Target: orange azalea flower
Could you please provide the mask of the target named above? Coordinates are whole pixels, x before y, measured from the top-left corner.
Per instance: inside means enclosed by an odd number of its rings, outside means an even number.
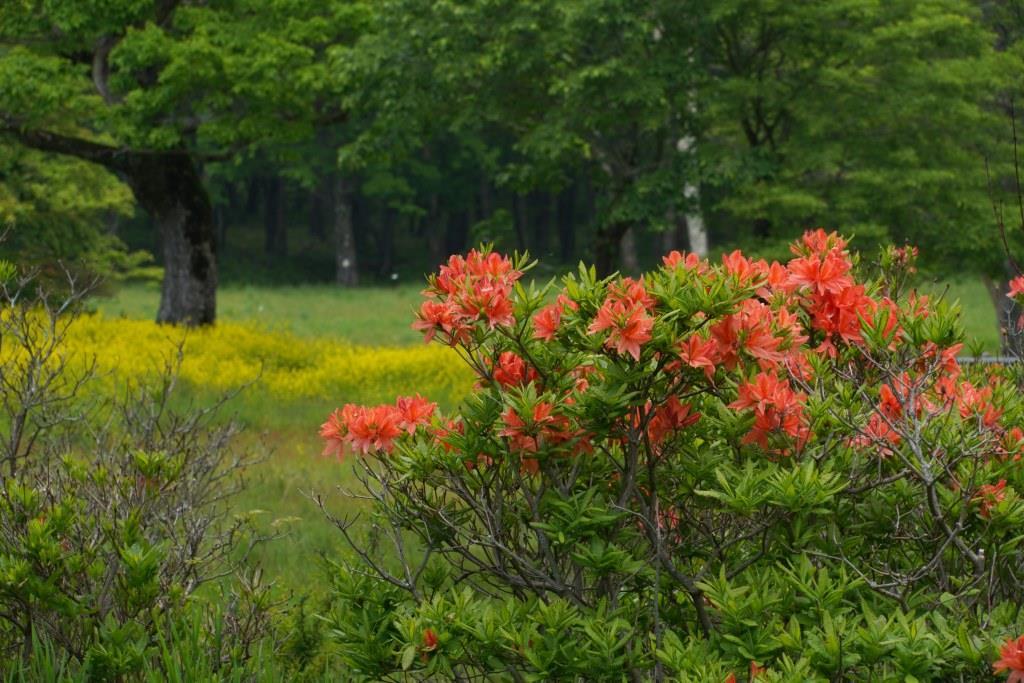
[[[485,319],[491,328],[501,325],[510,326],[514,324],[513,305],[510,296],[511,291],[510,287],[488,283],[473,283],[471,290],[461,293],[456,299],[459,303],[460,308],[469,318]]]
[[[842,251],[846,246],[846,241],[835,232],[827,233],[821,228],[811,231],[806,231],[799,242],[794,243],[790,247],[791,252],[798,256],[805,255],[809,253],[822,254],[831,251]]]
[[[693,334],[680,344],[679,355],[682,361],[689,366],[695,368],[703,368],[706,376],[710,380],[716,370],[716,345],[714,341],[701,338],[698,334]]]
[[[749,671],[749,680],[752,682],[757,678],[759,674],[765,671],[765,668],[758,665],[755,661],[751,661]]]
[[[671,432],[687,427],[697,422],[701,416],[698,412],[691,413],[692,407],[689,403],[683,403],[675,396],[670,396],[666,402],[655,410],[654,414],[648,423],[648,438],[652,445],[657,445]]]
[[[753,261],[745,257],[740,250],[735,250],[728,254],[723,254],[722,259],[723,265],[727,273],[736,277],[741,284],[746,284],[755,280],[764,278],[768,275],[769,269],[767,262],[763,260]]]
[[[1007,296],[1015,299],[1024,296],[1024,275],[1022,275],[1012,279],[1009,283]]]
[[[628,307],[623,301],[616,301],[609,297],[599,310],[595,319],[588,329],[589,334],[594,334],[607,330],[611,330],[604,346],[613,348],[621,355],[629,354],[638,362],[640,358],[640,346],[652,339],[653,320],[646,312],[642,305],[634,304]]]
[[[491,328],[500,325],[510,325],[514,323],[513,308],[510,296],[513,284],[523,274],[515,269],[508,258],[495,253],[484,254],[472,249],[465,258],[455,255],[450,257],[448,263],[440,268],[439,274],[431,279],[432,288],[424,292],[431,298],[441,297],[441,301],[425,303],[421,310],[420,319],[414,327],[428,331],[428,339],[439,326],[452,335],[451,342],[461,341],[461,337],[456,337],[451,327],[461,332],[461,325],[468,329],[469,322],[475,319],[484,319]]]
[[[728,405],[733,409],[752,409],[755,416],[755,423],[744,438],[742,443],[755,443],[767,450],[769,437],[780,431],[802,443],[809,437],[809,431],[805,423],[803,411],[804,396],[793,391],[787,382],[779,379],[776,375],[762,371],[752,381],[740,385],[737,400]]]
[[[757,296],[767,300],[776,292],[788,292],[790,288],[788,285],[789,273],[785,266],[774,260],[768,268],[766,272],[767,278],[765,284],[755,292]]]
[[[979,502],[979,513],[984,519],[989,519],[993,508],[1005,499],[1005,495],[1006,480],[1002,479],[998,483],[993,485],[989,484],[981,486],[971,500]]]
[[[355,451],[362,451],[364,454],[374,450],[389,452],[393,449],[394,441],[401,433],[400,423],[401,417],[397,409],[388,405],[382,405],[374,407],[362,407],[355,411],[349,420],[347,426],[348,432],[346,439]]]
[[[620,282],[609,285],[609,299],[614,299],[622,302],[628,306],[633,305],[639,305],[643,307],[645,311],[653,311],[656,305],[655,299],[647,293],[643,280],[636,281],[631,278],[625,277]]]
[[[1019,427],[1013,427],[1005,433],[1003,440],[1001,457],[1006,458],[1013,454],[1013,460],[1017,461],[1021,460],[1021,452],[1024,451],[1024,431]]]
[[[429,401],[417,393],[414,397],[398,397],[396,403],[399,419],[399,428],[410,434],[414,434],[418,426],[427,426],[438,404]]]
[[[319,432],[320,437],[325,440],[325,446],[322,452],[323,456],[333,455],[340,458],[343,453],[343,438],[346,432],[345,421],[343,420],[341,410],[335,410],[322,425]]]
[[[566,442],[575,436],[569,429],[569,422],[567,417],[552,414],[554,407],[551,403],[540,401],[534,407],[532,415],[528,420],[524,420],[512,407],[508,408],[501,416],[506,427],[499,431],[499,435],[508,437],[511,445],[515,450],[534,453],[546,444],[557,444]]]
[[[366,407],[347,404],[340,410],[336,410],[321,427],[320,435],[327,442],[323,454],[342,455],[344,443],[348,445],[356,452],[368,453],[372,450],[388,452],[392,450],[394,441],[401,433],[406,424],[402,411],[394,406],[384,405],[373,407]],[[405,399],[408,403],[406,407],[409,417],[421,415],[427,405],[433,410],[432,404],[427,404],[421,396],[413,399]]]
[[[432,629],[428,628],[423,631],[423,642],[421,650],[425,653],[434,651],[438,646],[438,638],[435,632]]]
[[[684,254],[677,250],[673,250],[662,258],[665,267],[670,268],[675,268],[681,265],[688,270],[696,269],[700,272],[706,271],[706,266],[696,253],[688,253]]]
[[[793,393],[788,384],[772,373],[760,372],[752,382],[743,383],[739,386],[737,399],[728,405],[732,409],[746,409],[751,408],[764,411],[774,405],[780,405],[784,402],[788,402],[790,397]]]
[[[561,321],[562,307],[557,303],[542,307],[533,318],[534,332],[534,338],[546,341],[553,341],[557,333]]]
[[[527,384],[538,376],[534,367],[528,367],[523,359],[513,352],[505,351],[500,354],[497,366],[493,372],[493,378],[499,385],[507,387]]]
[[[836,293],[812,296],[808,304],[808,310],[811,316],[813,328],[825,332],[828,338],[838,336],[848,344],[862,343],[861,326],[861,318],[866,319],[874,308],[874,302],[867,296],[863,285],[854,285]]]
[[[880,388],[880,399],[879,408],[882,413],[891,419],[899,418],[902,414],[902,403],[887,383]]]
[[[343,454],[344,445],[348,436],[348,424],[361,409],[358,405],[347,404],[340,409],[335,410],[321,427],[319,434],[325,441],[325,448],[321,454],[325,456],[330,455],[341,458]]]
[[[991,428],[995,426],[1002,414],[1001,410],[994,406],[991,402],[993,392],[991,387],[976,388],[972,383],[966,381],[961,383],[959,395],[959,410],[961,417],[966,418],[972,415],[980,416],[983,427]]]
[[[847,257],[837,252],[828,252],[822,258],[817,255],[791,260],[787,266],[790,274],[786,284],[790,287],[797,288],[808,287],[812,293],[819,295],[830,294],[836,294],[849,287],[854,285],[853,278],[848,274],[852,266]]]
[[[1001,673],[1005,671],[1009,671],[1009,675],[1007,679],[1007,683],[1024,683],[1024,636],[1020,636],[1016,640],[1012,639],[1008,640],[1001,648],[1001,658],[993,663],[993,669],[995,673]]]
[[[897,447],[902,442],[902,438],[879,413],[872,413],[866,426],[859,435],[851,440],[852,445],[865,446],[879,446],[879,455],[883,458],[888,458],[896,452],[889,446],[880,444],[879,442],[887,443]]]
[[[468,330],[464,316],[452,302],[446,301],[426,300],[422,305],[412,325],[413,329],[424,332],[425,342],[429,342],[439,330],[445,332],[449,337],[448,341],[452,343],[463,338]]]
[[[710,327],[711,339],[714,343],[714,357],[728,370],[734,370],[739,362],[739,337],[741,329],[741,318],[737,315],[728,315]]]
[[[731,371],[738,365],[740,358],[739,354],[742,350],[758,361],[762,369],[771,369],[784,360],[787,353],[780,348],[787,340],[775,334],[773,327],[775,316],[771,308],[763,303],[754,299],[747,299],[742,305],[740,311],[724,318],[710,328],[711,337],[715,344],[715,359]],[[792,315],[780,313],[780,321],[786,326],[784,331],[792,334],[795,324]]]

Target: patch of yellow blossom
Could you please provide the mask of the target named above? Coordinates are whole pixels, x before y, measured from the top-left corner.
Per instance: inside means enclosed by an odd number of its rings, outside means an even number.
[[[210,328],[187,330],[146,321],[104,318],[100,315],[85,315],[70,326],[65,348],[78,363],[94,358],[100,381],[149,379],[159,376],[182,344],[183,354],[178,376],[192,387],[220,392],[253,383],[247,392],[256,392],[278,401],[321,397],[333,403],[365,400],[402,391],[410,393],[418,392],[434,400],[456,399],[466,394],[472,385],[472,374],[453,350],[435,345],[411,347],[359,347],[337,340],[299,337],[286,332],[268,331],[254,324],[222,322]]]

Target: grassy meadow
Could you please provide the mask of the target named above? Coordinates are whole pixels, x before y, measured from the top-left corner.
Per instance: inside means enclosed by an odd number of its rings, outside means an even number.
[[[228,411],[244,425],[243,446],[267,450],[268,457],[248,472],[248,488],[235,500],[239,512],[258,510],[266,525],[285,531],[289,537],[259,548],[257,556],[267,575],[286,588],[307,588],[317,582],[318,566],[310,559],[339,546],[340,537],[311,499],[311,492],[323,493],[336,512],[353,511],[337,489],[356,484],[351,463],[320,457],[319,425],[333,408],[347,402],[367,403],[389,401],[397,394],[421,393],[451,408],[470,387],[471,377],[451,351],[435,345],[427,346],[409,324],[420,299],[420,287],[339,289],[331,286],[225,287],[219,292],[219,321],[214,330],[184,333],[149,323],[160,293],[153,285],[130,285],[93,304],[99,315],[85,319],[74,341],[84,350],[100,348],[101,339],[113,339],[98,357],[102,371],[135,376],[157,369],[184,339],[186,357],[180,373],[191,394],[201,401],[251,381],[249,386],[228,404]],[[986,352],[998,351],[995,317],[987,293],[979,281],[954,281],[921,284],[924,291],[961,303],[965,328]]]
[[[334,513],[350,512],[352,503],[341,495],[337,488],[356,485],[351,463],[322,457],[318,428],[332,409],[348,402],[371,403],[392,401],[395,395],[421,393],[447,408],[454,406],[471,386],[471,375],[451,350],[423,343],[422,336],[411,329],[413,311],[418,307],[421,287],[341,289],[328,286],[224,287],[218,294],[218,325],[213,329],[187,332],[150,323],[160,292],[153,285],[128,285],[110,298],[96,299],[91,306],[98,314],[81,319],[70,341],[71,348],[95,354],[100,371],[114,380],[118,377],[136,378],[158,372],[182,342],[185,355],[179,374],[188,398],[207,403],[228,390],[246,387],[225,406],[225,413],[243,424],[242,447],[266,451],[267,458],[247,472],[248,486],[235,502],[238,512],[256,511],[265,526],[289,535],[258,549],[256,556],[267,575],[286,588],[305,589],[318,580],[319,568],[312,558],[339,546],[340,536],[311,499],[312,492],[323,493]]]

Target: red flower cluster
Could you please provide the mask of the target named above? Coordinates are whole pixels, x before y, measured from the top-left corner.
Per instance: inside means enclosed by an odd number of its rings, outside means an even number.
[[[599,310],[595,319],[588,329],[588,333],[597,334],[609,329],[609,335],[605,343],[606,347],[615,349],[618,354],[631,356],[638,362],[640,358],[640,347],[651,339],[654,320],[650,315],[655,305],[654,299],[647,294],[642,281],[634,281],[626,277],[617,286],[611,287],[608,296]]]
[[[735,369],[741,360],[740,353],[745,353],[757,361],[763,370],[773,368],[785,360],[786,356],[784,348],[794,341],[798,342],[806,338],[799,334],[799,325],[785,309],[779,311],[779,321],[789,328],[785,332],[797,335],[795,339],[777,335],[775,331],[776,315],[769,306],[755,299],[748,299],[743,302],[740,312],[726,316],[710,328],[711,339],[714,343],[714,354],[717,360],[729,370]]]
[[[663,264],[668,268],[673,269],[681,266],[687,270],[695,270],[699,273],[707,272],[708,266],[707,262],[694,253],[684,254],[676,250],[672,250],[668,255],[663,256]]]
[[[500,353],[498,361],[493,370],[493,380],[503,387],[521,386],[525,385],[536,379],[538,375],[535,369],[527,364],[520,356],[510,351]]]
[[[1016,300],[1019,304],[1024,305],[1024,275],[1021,275],[1009,281],[1009,290],[1007,296]],[[1024,314],[1022,314],[1018,320],[1017,324],[1019,329],[1024,329]]]
[[[399,397],[394,405],[383,405],[368,407],[348,404],[333,412],[321,427],[320,435],[325,441],[324,455],[342,456],[346,445],[353,451],[365,454],[373,451],[392,452],[395,440],[403,433],[413,434],[419,426],[427,426],[437,405],[418,395],[411,397]]]
[[[755,416],[754,425],[742,441],[746,443],[755,443],[767,450],[769,436],[780,431],[802,443],[810,436],[803,410],[805,395],[793,391],[788,382],[771,373],[762,371],[752,381],[740,385],[737,400],[729,404],[730,408],[743,410],[752,409]]]
[[[1006,482],[1004,478],[996,484],[988,484],[980,487],[972,499],[979,504],[979,512],[980,516],[986,519],[990,518],[992,509],[1005,499],[1006,494],[1005,490]]]
[[[544,307],[533,317],[534,329],[534,338],[546,341],[553,341],[561,324],[562,315],[569,310],[578,310],[578,305],[564,294],[560,294],[555,303]]]
[[[502,414],[504,426],[499,435],[508,437],[510,446],[517,452],[535,453],[546,445],[558,445],[566,442],[578,435],[570,427],[569,419],[565,416],[555,414],[553,404],[539,400],[534,406],[531,414],[524,418],[511,407]]]
[[[1024,297],[1024,274],[1010,280],[1009,285],[1008,297],[1015,299]]]
[[[648,422],[647,430],[649,442],[655,446],[661,443],[670,433],[689,426],[695,424],[701,416],[699,412],[692,412],[692,406],[688,403],[683,403],[675,396],[670,396],[666,402],[657,408]]]
[[[1006,683],[1024,683],[1024,634],[1016,639],[1010,639],[1001,648],[1001,658],[993,663],[993,669],[995,673],[1010,672]]]
[[[470,329],[477,321],[484,321],[490,329],[498,325],[507,326],[514,324],[513,307],[511,297],[512,288],[522,273],[514,268],[510,260],[496,253],[486,253],[473,250],[465,258],[453,254],[437,276],[431,278],[430,285],[424,293],[429,299],[422,304],[413,328],[424,332],[428,342],[439,332],[444,334],[446,343],[453,345],[467,340]]]

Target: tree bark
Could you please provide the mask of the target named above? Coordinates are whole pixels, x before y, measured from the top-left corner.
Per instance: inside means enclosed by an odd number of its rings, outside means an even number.
[[[530,247],[534,257],[543,259],[549,254],[549,236],[552,219],[552,207],[550,194],[538,192],[532,192],[528,197],[528,201],[534,210],[530,212],[533,218],[531,241]]]
[[[338,285],[346,287],[358,285],[358,278],[357,257],[352,212],[352,191],[351,182],[341,174],[335,181],[332,196],[334,216],[334,235],[336,270],[336,281]]]
[[[517,249],[521,252],[525,252],[529,246],[526,238],[529,221],[527,196],[517,193],[513,195],[513,208],[514,212],[513,221],[517,245]]]
[[[152,216],[161,238],[164,272],[157,321],[191,326],[212,324],[216,316],[216,291],[218,280],[215,253],[215,230],[211,204],[194,162],[187,154],[176,155],[139,155],[130,162],[131,170],[123,175],[143,209]]]
[[[309,225],[310,235],[317,240],[323,240],[327,237],[326,230],[326,214],[325,199],[331,192],[330,188],[326,181],[321,181],[309,192]]]
[[[1024,357],[1024,330],[1020,326],[1021,317],[1024,313],[1014,300],[1008,296],[1009,288],[1009,281],[1016,275],[1011,265],[1007,263],[1005,268],[1006,277],[996,280],[988,276],[983,279],[996,312],[996,322],[999,332],[1000,350],[1003,355]]]
[[[265,182],[264,205],[265,253],[269,258],[279,258],[285,256],[287,252],[287,239],[284,222],[284,185],[282,179],[278,176],[270,176]]]
[[[72,156],[107,167],[125,180],[140,205],[153,219],[161,238],[165,271],[157,322],[203,325],[213,323],[216,316],[216,300],[217,274],[215,236],[212,206],[194,158],[182,149],[157,152],[126,150],[99,143],[49,132],[7,128],[22,144],[43,151]]]
[[[709,247],[707,231],[702,214],[698,208],[693,208],[684,218],[686,232],[689,251],[698,255],[698,257],[703,258],[707,256]],[[694,186],[693,196],[696,201],[696,189]],[[687,186],[686,191],[690,190],[691,186]]]
[[[576,235],[575,216],[575,184],[570,184],[560,195],[558,201],[558,227],[560,258],[563,263],[571,263],[575,255],[575,239]]]
[[[597,229],[595,237],[595,267],[598,277],[606,277],[614,273],[619,262],[620,246],[623,236],[630,226],[626,223],[616,223],[602,226]]]
[[[631,227],[624,233],[620,242],[620,250],[621,270],[630,275],[637,275],[640,271],[636,240],[636,229]]]

